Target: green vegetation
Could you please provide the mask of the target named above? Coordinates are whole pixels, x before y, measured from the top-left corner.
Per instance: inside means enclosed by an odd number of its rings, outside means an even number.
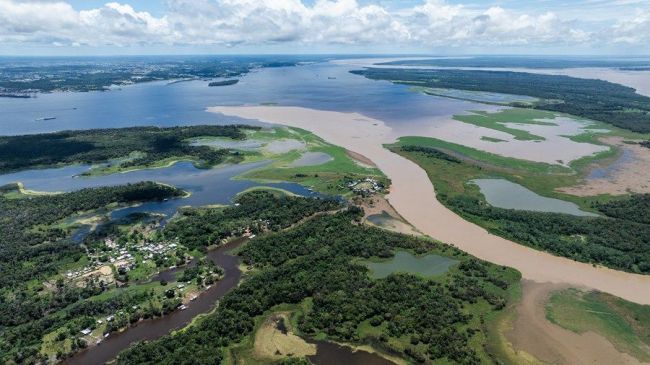
[[[481,139],[482,140],[490,142],[498,143],[501,142],[507,142],[507,141],[500,139],[487,136],[482,136]]]
[[[650,98],[636,93],[633,88],[595,79],[584,79],[558,75],[549,75],[515,72],[459,70],[386,69],[374,69],[370,68],[351,72],[376,80],[387,80],[403,84],[417,85],[422,87],[494,92],[519,95],[525,95],[541,99],[532,106],[536,109],[565,113],[603,122],[631,131],[643,133],[650,132]],[[517,106],[528,107],[529,105],[521,103],[513,103]]]
[[[410,361],[440,361],[466,363],[491,362],[484,344],[488,336],[482,322],[486,317],[504,307],[519,279],[518,272],[477,260],[449,246],[422,239],[391,233],[357,224],[363,213],[354,207],[346,211],[314,218],[288,230],[258,237],[239,250],[244,263],[255,268],[241,284],[223,298],[218,309],[185,330],[152,342],[138,344],[119,356],[118,364],[158,363],[167,364],[183,362],[190,353],[195,363],[218,363],[227,356],[228,349],[244,340],[251,341],[257,319],[282,304],[302,304],[294,319],[300,333],[307,336],[358,344],[366,344],[404,357]],[[428,279],[399,273],[377,280],[370,278],[367,268],[354,262],[360,258],[391,257],[395,249],[407,249],[421,254],[429,252],[461,261],[446,274],[434,279]]]
[[[442,58],[407,60],[400,60],[381,63],[381,65],[435,66],[442,67],[468,67],[477,68],[481,67],[492,68],[524,68],[543,69],[566,68],[597,67],[608,67],[633,70],[641,70],[648,67],[649,62],[645,60],[600,59],[587,57],[565,58],[567,57],[514,56],[476,56],[474,57]]]
[[[534,135],[524,130],[508,127],[505,123],[527,124],[550,125],[554,125],[552,122],[540,121],[540,119],[553,119],[557,116],[553,113],[535,110],[515,108],[495,112],[475,111],[468,115],[455,115],[454,119],[467,123],[504,132],[510,134],[517,140],[525,140],[540,141],[546,138]]]
[[[645,362],[650,361],[650,306],[632,303],[605,293],[595,292],[585,292],[574,289],[568,289],[553,293],[546,306],[546,312],[549,320],[565,328],[578,333],[582,333],[590,331],[597,333],[605,337],[620,351],[625,352]]]
[[[216,237],[238,237],[247,232],[258,233],[286,228],[309,216],[341,207],[337,201],[285,196],[277,192],[253,191],[237,197],[235,205],[226,207],[185,209],[181,218],[173,220],[161,230],[139,216],[103,224],[85,238],[82,245],[69,242],[69,230],[60,228],[58,222],[80,212],[86,212],[105,207],[116,207],[113,202],[126,203],[179,196],[182,192],[170,187],[147,183],[120,187],[91,189],[65,194],[8,200],[0,198],[2,212],[0,230],[3,234],[2,268],[0,304],[0,362],[19,363],[34,363],[45,358],[63,358],[104,334],[126,327],[142,319],[162,316],[176,309],[183,299],[220,279],[224,272],[203,256],[209,246],[221,243]],[[173,282],[184,283],[182,289],[177,285],[167,285],[166,281],[149,281],[152,275],[173,265],[181,268]],[[93,273],[109,269],[107,274],[69,278],[64,272],[79,271],[88,266]],[[116,255],[123,257],[125,252],[133,256],[131,268],[108,261]],[[80,331],[87,328],[93,331],[91,337],[83,336]],[[158,249],[148,259],[144,257],[151,247]],[[191,258],[194,254],[196,265],[184,267]]]
[[[149,182],[144,182],[130,185],[92,189],[85,189],[71,193],[26,197],[22,199],[8,199],[0,196],[0,235],[2,239],[2,248],[0,256],[0,288],[7,289],[21,287],[23,283],[55,273],[61,262],[69,260],[77,261],[84,249],[66,240],[69,233],[54,225],[61,220],[78,213],[102,208],[112,203],[129,204],[146,201],[159,200],[180,196],[183,192],[178,189]]]
[[[233,237],[239,237],[247,231],[253,234],[259,234],[266,231],[275,231],[286,228],[304,218],[319,212],[341,209],[340,203],[334,200],[313,199],[275,194],[261,190],[255,190],[239,196],[235,199],[235,205],[223,208],[195,208],[182,210],[180,217],[170,222],[164,231],[164,235],[170,238],[178,238],[179,242],[190,249],[204,249],[210,245],[219,243]]]
[[[71,332],[88,321],[85,316],[77,316],[60,310],[101,293],[108,288],[99,282],[90,281],[81,286],[66,283],[59,277],[44,286],[43,282],[65,268],[87,264],[86,247],[69,241],[70,229],[63,228],[59,223],[70,216],[107,207],[154,200],[160,200],[179,196],[183,193],[175,188],[146,182],[130,185],[81,190],[76,192],[56,195],[26,196],[10,199],[0,196],[0,235],[3,239],[0,254],[0,314],[0,361],[4,362],[10,359],[29,361],[39,357],[39,346],[44,336],[57,326],[68,323]]]
[[[609,201],[605,203],[600,203],[594,204],[598,209],[608,216],[633,221],[642,224],[650,224],[650,215],[647,214],[650,212],[650,194],[637,194],[628,199],[613,201]]]
[[[350,195],[351,189],[346,185],[352,181],[370,178],[378,181],[384,186],[388,186],[388,181],[380,170],[362,166],[354,161],[347,153],[345,149],[325,142],[319,137],[301,128],[277,128],[247,131],[247,139],[253,141],[258,141],[263,146],[256,148],[237,151],[248,161],[268,160],[273,159],[272,163],[262,168],[254,170],[238,177],[263,182],[277,182],[286,181],[298,183],[309,187],[318,192],[334,195]],[[302,154],[307,152],[317,152],[324,153],[330,156],[332,160],[322,164],[291,167],[291,163],[300,158]],[[294,143],[296,147],[286,150],[273,148],[275,143]]]
[[[227,86],[237,84],[239,81],[239,79],[230,79],[232,80],[217,81],[211,82],[207,85],[210,87]]]
[[[208,167],[216,165],[228,159],[239,159],[238,153],[233,153],[224,149],[215,149],[204,146],[192,146],[185,140],[202,136],[227,137],[234,139],[246,139],[245,129],[257,129],[253,127],[233,125],[229,126],[207,126],[198,126],[161,128],[155,127],[137,127],[113,129],[99,129],[79,131],[68,131],[45,134],[0,137],[0,172],[4,172],[60,164],[85,163],[110,163],[105,169],[112,169],[110,159],[125,159],[117,162],[119,170],[152,165],[165,159],[192,159],[201,166]]]
[[[420,148],[431,148],[441,152],[446,156],[445,159],[451,158],[474,162],[481,165],[501,169],[523,171],[527,171],[531,173],[546,174],[568,174],[572,173],[572,169],[561,166],[506,157],[465,146],[429,137],[409,136],[400,138],[395,146],[406,147],[407,149]]]
[[[500,105],[509,105],[532,106],[539,99],[527,96],[498,93],[493,93],[478,91],[472,91],[453,89],[433,88],[418,86],[413,86],[410,90],[417,92],[421,92],[429,95],[440,96],[454,99],[478,102],[487,104]]]
[[[496,234],[526,245],[579,261],[605,265],[617,269],[640,273],[650,273],[650,225],[643,218],[650,215],[647,203],[649,196],[640,195],[614,201],[606,197],[570,198],[584,209],[601,211],[606,217],[580,217],[563,214],[511,210],[492,207],[485,200],[476,186],[468,183],[472,179],[501,177],[520,184],[539,194],[565,199],[570,196],[556,193],[552,189],[574,180],[574,176],[546,174],[539,170],[515,169],[504,169],[490,161],[465,159],[460,163],[428,153],[415,151],[410,147],[398,147],[406,143],[420,141],[410,137],[401,139],[392,150],[410,159],[425,169],[437,190],[437,197],[445,205],[467,219],[477,223]]]

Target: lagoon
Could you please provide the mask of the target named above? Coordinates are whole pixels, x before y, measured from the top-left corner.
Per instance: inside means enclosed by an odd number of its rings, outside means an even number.
[[[561,213],[579,216],[596,217],[599,216],[594,213],[583,211],[574,203],[552,198],[544,197],[520,185],[504,179],[477,179],[470,181],[477,185],[489,204],[498,208],[544,212]]]
[[[386,261],[376,262],[363,262],[370,270],[372,277],[378,279],[384,278],[394,273],[407,273],[427,277],[439,275],[447,272],[450,268],[458,263],[459,261],[438,255],[430,254],[423,256],[415,256],[409,252],[399,251],[395,253],[394,257]]]
[[[280,188],[301,196],[313,196],[317,194],[298,184],[292,183],[268,183],[262,184],[247,180],[233,178],[248,171],[267,165],[270,161],[233,165],[220,168],[208,169],[198,169],[190,162],[185,161],[176,163],[169,167],[150,169],[145,169],[99,176],[79,176],[91,168],[91,165],[75,165],[57,168],[27,170],[8,174],[0,175],[0,186],[11,183],[20,182],[24,185],[25,189],[46,192],[68,192],[86,188],[119,185],[144,181],[154,181],[172,185],[192,193],[189,197],[158,202],[147,202],[137,206],[114,210],[111,215],[112,218],[120,218],[135,212],[142,212],[163,214],[170,218],[181,206],[199,206],[215,204],[228,204],[239,193],[247,189],[258,186]]]

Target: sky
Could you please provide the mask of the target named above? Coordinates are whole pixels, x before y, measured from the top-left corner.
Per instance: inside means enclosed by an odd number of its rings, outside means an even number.
[[[0,0],[0,55],[119,55],[142,54],[256,54],[272,53],[293,54],[327,53],[352,54],[368,53],[387,54],[457,54],[648,55],[650,48],[650,0],[498,0],[494,1],[474,0],[125,0],[114,2],[95,0]]]

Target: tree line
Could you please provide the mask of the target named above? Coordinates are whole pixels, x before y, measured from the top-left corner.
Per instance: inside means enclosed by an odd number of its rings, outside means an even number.
[[[226,356],[224,349],[251,335],[255,326],[255,318],[280,303],[298,303],[308,298],[314,299],[312,308],[299,319],[299,330],[306,335],[325,333],[329,339],[347,342],[372,344],[402,356],[414,362],[427,362],[438,360],[469,364],[481,363],[485,349],[473,343],[484,330],[469,307],[483,315],[503,308],[508,298],[506,290],[520,278],[515,271],[475,259],[449,246],[410,236],[392,233],[358,224],[363,210],[351,206],[348,210],[332,215],[323,215],[302,223],[291,229],[260,236],[241,248],[239,254],[244,263],[259,269],[222,299],[217,310],[187,329],[151,342],[140,343],[119,355],[117,364],[170,364],[183,363],[190,357],[195,364],[220,364]],[[394,274],[384,279],[371,279],[365,266],[354,262],[356,258],[391,257],[395,249],[408,249],[418,253],[434,252],[455,257],[463,262],[438,281],[407,274]],[[360,336],[359,327],[369,321],[381,334],[376,337]],[[410,340],[401,346],[393,345],[405,337]]]
[[[351,71],[352,73],[362,75],[371,79],[393,81],[397,83],[435,88],[444,88],[474,91],[494,92],[535,97],[541,99],[532,106],[539,109],[570,114],[581,117],[604,122],[625,129],[642,133],[650,133],[650,98],[636,93],[635,89],[603,80],[575,78],[561,75],[549,75],[503,71],[447,70],[374,69],[370,69]],[[516,106],[529,107],[517,104]]]
[[[140,152],[138,156],[119,162],[122,167],[145,166],[169,157],[188,157],[196,159],[206,166],[212,166],[220,163],[229,157],[237,158],[238,153],[223,149],[217,149],[206,146],[192,146],[186,139],[204,136],[246,139],[245,129],[257,129],[257,127],[234,125],[217,126],[211,125],[172,127],[163,128],[157,127],[136,127],[109,129],[99,129],[16,136],[0,136],[0,173],[24,169],[61,164],[84,163],[88,164],[106,162],[112,159],[127,158],[132,152]]]

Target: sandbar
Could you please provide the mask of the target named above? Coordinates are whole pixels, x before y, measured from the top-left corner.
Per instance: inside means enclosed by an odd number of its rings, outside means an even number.
[[[579,334],[563,328],[549,321],[546,317],[545,306],[552,292],[566,288],[565,284],[544,284],[523,280],[523,298],[516,308],[517,317],[514,322],[512,328],[506,335],[516,351],[523,351],[546,363],[559,364],[640,364],[640,361],[628,354],[618,351],[605,337],[593,332],[587,332]]]

